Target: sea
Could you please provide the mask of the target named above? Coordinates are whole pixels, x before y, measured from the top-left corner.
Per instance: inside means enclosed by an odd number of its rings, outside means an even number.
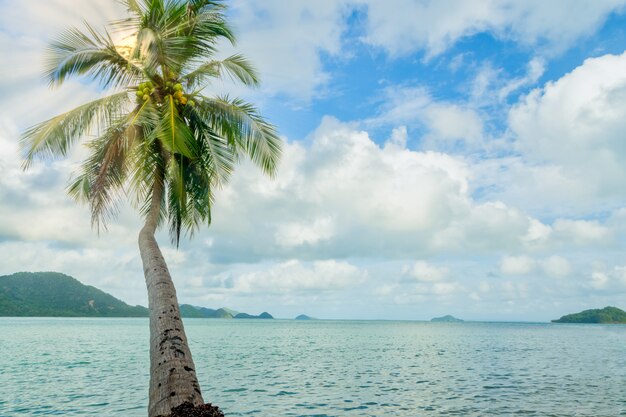
[[[560,416],[626,416],[626,325],[578,325],[535,323],[442,323],[395,321],[329,321],[186,319],[185,325],[205,401],[221,406],[226,416]],[[48,415],[115,417],[147,416],[148,374],[148,319],[72,318],[0,318],[0,417]]]

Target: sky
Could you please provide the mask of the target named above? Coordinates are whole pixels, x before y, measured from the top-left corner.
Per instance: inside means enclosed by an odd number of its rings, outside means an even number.
[[[252,101],[276,125],[285,144],[277,178],[270,180],[248,162],[242,162],[228,185],[218,191],[211,224],[175,249],[164,231],[157,236],[176,284],[180,302],[213,308],[226,307],[255,314],[265,311],[287,319],[302,313],[321,318],[426,320],[446,313],[470,320],[545,321],[588,308],[626,307],[626,0],[479,0],[465,1],[371,0],[265,1],[241,0],[229,2],[228,17],[238,37],[237,46],[221,45],[220,57],[240,51],[256,65],[263,85],[254,91],[224,82],[207,86],[204,93],[237,95]],[[23,271],[60,271],[133,304],[148,304],[136,240],[142,218],[127,204],[105,232],[92,230],[88,207],[77,205],[64,190],[86,151],[79,144],[67,159],[42,162],[23,172],[18,144],[20,133],[29,126],[106,93],[93,80],[77,78],[52,91],[42,77],[46,45],[66,27],[88,21],[99,27],[126,13],[116,2],[101,0],[0,0],[0,275]]]

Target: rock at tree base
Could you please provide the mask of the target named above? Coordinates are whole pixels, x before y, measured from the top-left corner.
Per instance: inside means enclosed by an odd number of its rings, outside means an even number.
[[[171,413],[166,416],[160,416],[163,417],[224,417],[223,412],[216,406],[214,406],[210,403],[209,403],[195,407],[192,403],[186,402],[173,408]]]

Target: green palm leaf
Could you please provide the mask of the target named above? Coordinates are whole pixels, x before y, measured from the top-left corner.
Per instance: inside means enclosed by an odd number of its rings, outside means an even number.
[[[217,60],[206,63],[199,66],[194,70],[185,75],[183,78],[192,89],[205,84],[213,78],[224,78],[227,76],[234,81],[238,81],[248,86],[257,86],[259,82],[258,74],[249,62],[242,56],[237,54],[229,57],[221,61]]]
[[[21,146],[26,155],[24,166],[29,167],[35,157],[47,157],[66,156],[73,143],[81,137],[101,128],[111,125],[129,103],[127,92],[121,92],[90,102],[31,127],[22,135]]]
[[[238,151],[248,156],[267,174],[271,176],[275,175],[281,152],[282,142],[276,133],[274,126],[269,123],[259,115],[255,107],[239,98],[219,97],[221,98],[206,98],[198,105],[198,111],[207,125],[224,138]]]
[[[120,53],[120,47],[116,46],[108,32],[101,34],[85,22],[87,32],[85,33],[76,28],[72,28],[60,35],[58,39],[50,44],[47,70],[45,74],[51,85],[56,86],[60,85],[69,77],[75,75],[85,75],[98,80],[104,88],[121,86],[125,86],[143,77],[142,70],[138,65],[127,58]]]

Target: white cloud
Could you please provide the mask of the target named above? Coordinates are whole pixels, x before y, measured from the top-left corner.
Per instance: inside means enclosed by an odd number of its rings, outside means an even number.
[[[121,3],[108,0],[91,0],[78,2],[70,0],[49,0],[45,1],[31,0],[23,1],[0,5],[2,12],[0,16],[0,24],[6,33],[26,33],[30,36],[44,39],[52,33],[57,33],[69,26],[81,26],[86,16],[90,16],[88,21],[96,27],[104,25],[108,22],[125,16],[125,11]],[[28,26],[23,25],[25,21],[29,22]]]
[[[527,256],[519,256],[515,257],[511,256],[507,256],[502,259],[500,267],[501,272],[506,275],[524,275],[528,274],[534,270],[536,264],[535,260]]]
[[[347,9],[344,1],[322,0],[317,2],[269,0],[262,1],[244,0],[230,3],[233,25],[237,30],[238,41],[237,50],[249,58],[259,70],[262,78],[264,91],[274,94],[284,93],[303,102],[320,95],[331,77],[323,67],[321,54],[337,55],[341,52],[342,33],[345,28],[345,15]]]
[[[543,74],[545,70],[545,62],[543,59],[535,57],[529,61],[528,65],[527,74],[522,77],[512,79],[507,81],[505,85],[498,90],[498,99],[503,100],[515,91],[516,91],[523,87],[533,85],[536,83]]]
[[[440,281],[447,277],[449,273],[449,269],[444,267],[438,267],[430,264],[424,261],[417,261],[409,271],[409,274],[413,277],[418,281],[423,282],[435,282]]]
[[[527,298],[529,294],[529,288],[528,283],[524,282],[518,282],[506,281],[497,285],[497,289],[499,296],[506,300],[511,301]]]
[[[404,148],[406,132],[402,129],[396,130],[389,142],[382,146],[376,144],[366,132],[327,117],[312,136],[308,148],[296,143],[286,145],[283,161],[276,180],[264,179],[255,168],[244,164],[218,197],[214,213],[214,222],[209,234],[213,240],[212,253],[238,253],[241,259],[259,259],[267,256],[316,258],[329,257],[381,256],[399,258],[419,258],[426,254],[442,251],[461,253],[488,253],[494,250],[536,249],[549,246],[553,235],[551,227],[515,208],[498,201],[476,203],[468,193],[472,176],[471,166],[459,158],[436,152],[420,152]],[[580,238],[580,244],[597,241]],[[260,217],[264,219],[261,226],[254,220]]]
[[[244,293],[257,293],[261,292],[265,294],[278,293],[316,292],[333,291],[349,288],[359,284],[368,277],[366,272],[346,262],[331,260],[317,261],[308,266],[297,260],[290,260],[274,265],[268,269],[245,273],[233,277],[233,283],[232,290]]]
[[[570,46],[578,39],[595,31],[611,12],[623,10],[624,1],[605,1],[599,2],[591,0],[567,1],[545,1],[537,0],[520,2],[513,0],[486,0],[467,2],[451,0],[430,1],[406,0],[395,1],[391,7],[388,3],[374,0],[367,0],[367,29],[364,41],[371,45],[383,48],[390,54],[395,56],[425,50],[427,58],[441,53],[449,48],[462,38],[483,32],[489,32],[498,38],[515,41],[528,46],[537,45],[548,52],[559,52]]]
[[[424,148],[432,148],[436,149],[445,148],[452,144],[459,143],[469,146],[475,146],[480,143],[483,133],[483,124],[481,116],[468,105],[434,100],[424,87],[411,87],[393,86],[386,88],[383,92],[383,103],[377,116],[364,121],[365,126],[400,125],[422,126],[427,130],[426,134],[422,139]]]
[[[334,233],[334,224],[332,218],[327,217],[318,219],[312,222],[302,223],[288,223],[278,226],[275,236],[278,244],[282,246],[292,247],[307,244],[314,245],[321,241],[330,239]]]
[[[432,285],[432,294],[443,296],[452,294],[456,292],[460,289],[459,284],[454,282],[437,282]]]
[[[565,257],[554,255],[542,261],[542,268],[545,273],[550,276],[556,278],[563,278],[569,275],[572,271],[571,264]]]
[[[572,268],[570,262],[565,258],[561,256],[553,255],[543,259],[536,259],[523,254],[519,256],[506,256],[501,259],[500,266],[500,272],[505,275],[514,276],[522,276],[530,274],[543,275],[554,278],[563,278],[567,276],[572,272]]]
[[[595,262],[591,274],[591,278],[587,283],[588,288],[590,288],[601,293],[612,293],[617,295],[626,293],[626,266],[617,265],[612,267],[605,266],[603,262]]]
[[[471,88],[469,92],[472,104],[478,108],[487,107],[490,111],[506,109],[502,104],[512,94],[526,87],[530,87],[536,84],[544,73],[546,64],[544,59],[539,57],[535,57],[530,59],[526,66],[526,73],[521,76],[513,77],[506,72],[504,68],[497,68],[489,61],[482,62],[470,84]]]
[[[559,219],[554,222],[553,227],[555,238],[570,244],[574,243],[580,245],[596,243],[600,245],[610,243],[611,237],[611,230],[597,221],[575,220]]]
[[[615,266],[614,271],[616,278],[620,281],[622,285],[626,286],[626,266]]]
[[[600,290],[605,288],[609,282],[609,278],[607,274],[603,272],[596,271],[592,273],[591,277],[590,286],[596,290]]]
[[[594,204],[620,201],[626,196],[623,185],[626,180],[626,150],[624,146],[623,133],[626,129],[626,53],[618,56],[610,55],[588,59],[580,66],[556,81],[547,83],[543,88],[534,90],[511,110],[509,118],[510,127],[517,138],[517,146],[531,166],[524,169],[517,176],[531,193],[539,190],[547,196],[555,194],[568,198],[567,204],[583,205],[592,200]],[[533,180],[523,180],[524,176]]]

